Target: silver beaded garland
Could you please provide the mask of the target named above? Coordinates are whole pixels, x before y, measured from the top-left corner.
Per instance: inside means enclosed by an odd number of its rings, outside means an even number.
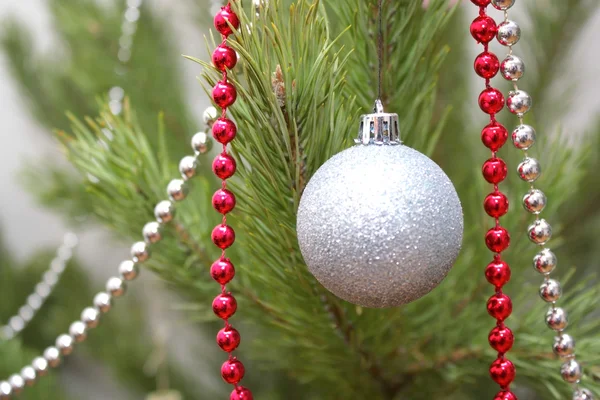
[[[530,183],[533,182],[539,178],[541,174],[541,167],[538,161],[533,158],[527,157],[519,164],[518,169],[519,177],[523,180]]]
[[[517,81],[522,78],[525,72],[525,67],[524,63],[521,58],[513,55],[508,55],[503,61],[500,66],[500,70],[502,75],[506,80],[513,81]]]
[[[498,25],[497,30],[497,39],[500,44],[507,46],[511,46],[515,44],[519,41],[521,34],[521,30],[519,26],[516,22],[510,20],[506,20]]]
[[[160,202],[155,206],[154,213],[156,218],[158,222],[163,223],[167,223],[171,221],[174,217],[175,209],[172,203],[168,199]]]
[[[566,334],[562,334],[562,335],[555,337],[553,348],[554,353],[559,356],[562,357],[572,356],[575,351],[575,341],[570,335]]]
[[[540,287],[540,296],[544,301],[552,303],[557,301],[561,297],[562,293],[562,289],[560,284],[558,281],[551,279],[547,279]]]
[[[529,239],[533,242],[539,245],[544,245],[551,238],[552,234],[552,229],[545,219],[540,219],[535,221],[530,225],[528,229]]]
[[[531,109],[532,105],[532,100],[529,94],[522,90],[516,90],[510,92],[506,101],[509,111],[513,113],[513,114],[522,115],[526,113]]]
[[[561,375],[563,379],[567,382],[571,383],[575,383],[579,382],[582,376],[582,370],[580,365],[575,359],[570,359],[564,363],[561,367]]]
[[[546,317],[546,322],[549,328],[559,332],[563,330],[567,327],[568,323],[568,318],[566,312],[562,308],[556,307],[557,308],[552,308],[547,312]]]

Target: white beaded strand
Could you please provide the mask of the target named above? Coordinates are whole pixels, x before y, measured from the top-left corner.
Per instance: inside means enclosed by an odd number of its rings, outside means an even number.
[[[72,256],[73,250],[77,245],[78,241],[77,235],[70,232],[64,235],[62,244],[57,250],[56,255],[52,260],[49,267],[42,277],[42,279],[35,287],[34,292],[28,296],[25,304],[19,308],[18,313],[10,318],[7,324],[0,327],[0,340],[9,340],[13,338],[26,328],[28,324],[35,316],[54,289]]]
[[[523,198],[523,205],[526,211],[534,215],[536,219],[528,228],[528,236],[532,242],[541,247],[541,251],[532,259],[535,270],[544,276],[544,281],[540,287],[539,293],[541,298],[551,305],[545,317],[547,326],[556,332],[553,348],[554,353],[564,360],[560,372],[564,381],[573,384],[573,400],[594,400],[591,391],[578,387],[583,374],[581,365],[576,360],[574,339],[564,332],[568,324],[568,317],[566,311],[556,305],[562,294],[561,286],[558,281],[550,278],[550,274],[555,268],[557,264],[557,259],[553,252],[545,246],[552,236],[552,229],[549,223],[539,216],[548,201],[542,191],[535,188],[534,183],[541,174],[541,167],[539,161],[528,156],[527,150],[535,144],[536,136],[534,128],[524,124],[523,117],[530,109],[532,105],[532,98],[524,91],[519,89],[517,82],[523,75],[525,71],[525,66],[521,58],[513,55],[513,46],[520,40],[521,30],[517,23],[508,19],[508,11],[514,4],[515,0],[492,0],[493,6],[498,9],[504,11],[504,20],[498,27],[497,39],[499,43],[509,48],[508,54],[501,64],[501,74],[507,80],[512,82],[514,90],[510,91],[507,97],[507,108],[519,118],[519,124],[512,132],[513,145],[524,153],[524,159],[518,166],[518,173],[521,179],[530,184],[530,190]]]

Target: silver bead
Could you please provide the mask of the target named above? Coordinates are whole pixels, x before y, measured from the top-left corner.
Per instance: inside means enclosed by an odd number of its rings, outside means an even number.
[[[529,183],[533,182],[538,179],[541,174],[541,167],[539,163],[536,159],[528,157],[521,162],[518,167],[518,173],[521,179]]]
[[[34,293],[30,295],[29,295],[27,299],[27,304],[35,310],[39,310],[41,307],[43,303],[43,299],[38,295]]]
[[[11,329],[16,333],[17,333],[23,330],[25,326],[25,322],[22,317],[18,316],[14,316],[12,317],[11,317],[8,324]]]
[[[512,55],[508,55],[502,62],[500,66],[501,73],[503,77],[507,80],[512,81],[517,81],[523,76],[525,71],[525,67],[524,63],[522,59],[516,56]]]
[[[541,287],[539,292],[542,299],[547,302],[555,302],[561,297],[562,293],[562,289],[560,284],[557,280],[549,279],[542,283]]]
[[[130,251],[131,256],[134,262],[138,263],[142,263],[148,260],[151,254],[149,246],[146,242],[141,241],[133,244]]]
[[[18,313],[21,318],[26,322],[28,322],[33,318],[34,314],[34,310],[28,305],[23,305],[25,306],[20,307]]]
[[[198,132],[192,137],[191,142],[191,146],[196,154],[199,155],[208,153],[212,149],[213,143],[212,139],[207,133],[203,132]]]
[[[61,354],[58,348],[56,347],[51,347],[53,346],[46,348],[43,354],[44,357],[48,363],[50,367],[55,368],[59,366],[61,362]]]
[[[542,212],[546,205],[547,199],[544,193],[540,190],[536,189],[533,189],[523,197],[523,205],[526,210],[531,213],[536,215]]]
[[[5,381],[1,381],[0,384],[0,400],[8,400],[12,397],[13,391],[12,387],[10,383]]]
[[[102,292],[100,292],[95,296],[93,301],[94,307],[100,311],[102,313],[107,313],[111,308],[111,297],[108,293]]]
[[[8,381],[12,389],[12,394],[16,395],[20,394],[23,390],[25,386],[25,383],[23,378],[18,374],[13,374],[9,379]],[[2,391],[0,388],[0,395]],[[0,399],[2,399],[1,394],[0,397]]]
[[[184,200],[187,196],[189,190],[184,180],[178,179],[174,179],[168,184],[167,189],[167,193],[171,201],[180,201]]]
[[[507,46],[511,46],[515,44],[519,41],[521,33],[521,29],[517,23],[511,20],[507,20],[499,24],[497,30],[497,39],[500,44]]]
[[[190,179],[196,175],[197,162],[195,156],[186,156],[181,159],[179,166],[179,170],[184,180]]]
[[[130,260],[122,261],[119,267],[119,273],[122,279],[128,281],[134,280],[139,274],[139,268],[137,264]]]
[[[545,275],[550,274],[554,270],[557,265],[557,258],[551,250],[547,249],[543,249],[534,257],[533,262],[534,269],[540,273]]]
[[[553,350],[555,354],[561,357],[565,357],[573,355],[575,351],[575,340],[571,336],[567,334],[563,334],[563,335],[555,337],[553,346]]]
[[[574,392],[573,396],[573,400],[594,400],[594,396],[593,396],[592,392],[587,389],[579,389]]]
[[[24,381],[26,385],[31,387],[35,384],[36,378],[36,372],[34,368],[30,366],[26,366],[21,370],[20,374]]]
[[[580,381],[582,374],[582,369],[579,363],[575,359],[570,359],[564,363],[561,367],[561,376],[566,382],[573,383]]]
[[[70,335],[76,343],[80,343],[86,340],[87,336],[87,334],[86,325],[81,321],[75,321],[70,325],[69,329],[69,333]]]
[[[212,125],[217,118],[218,117],[218,113],[217,109],[213,106],[209,106],[211,107],[206,108],[203,113],[203,119],[204,123],[208,125]]]
[[[539,245],[544,245],[551,238],[552,234],[552,229],[549,223],[544,219],[537,220],[528,227],[528,231],[529,239],[533,242]]]
[[[51,292],[51,289],[49,285],[44,282],[41,282],[36,285],[35,289],[35,293],[37,294],[44,299],[48,297]]]
[[[46,359],[42,357],[36,357],[32,362],[32,364],[31,364],[35,371],[37,375],[41,377],[47,375],[49,370],[49,365]]]
[[[158,222],[163,223],[168,223],[174,218],[175,210],[173,205],[169,200],[165,200],[158,203],[155,208],[154,211],[155,216]]]
[[[521,116],[526,113],[531,109],[532,105],[532,100],[529,94],[522,90],[510,91],[506,101],[509,111],[516,115]]]
[[[89,307],[83,310],[80,316],[81,320],[85,325],[86,329],[91,329],[96,328],[99,324],[101,315],[99,310],[95,308]]]
[[[125,282],[121,279],[117,277],[112,277],[107,280],[106,287],[106,291],[113,297],[120,297],[125,294],[126,290],[126,286]]]
[[[506,10],[507,10],[513,6],[515,2],[515,0],[492,0],[491,2],[493,6],[497,9],[505,11]]]
[[[145,241],[150,244],[158,243],[162,239],[162,231],[160,223],[156,222],[155,220],[144,225],[142,233]]]
[[[567,328],[568,322],[568,318],[566,312],[561,308],[551,308],[546,315],[546,322],[549,328],[559,332]]]

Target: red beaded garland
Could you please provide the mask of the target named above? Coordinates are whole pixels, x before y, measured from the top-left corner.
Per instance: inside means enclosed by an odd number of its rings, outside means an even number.
[[[217,46],[217,47],[213,53],[212,58],[213,63],[218,70],[224,71],[227,69],[233,69],[237,63],[237,54],[234,49],[224,44]]]
[[[214,262],[211,266],[210,272],[213,279],[221,285],[225,285],[233,279],[235,275],[235,270],[234,266],[229,259],[222,258]]]
[[[222,214],[226,214],[232,211],[235,207],[236,203],[236,199],[234,194],[230,191],[226,189],[218,189],[214,194],[212,198],[212,204],[216,211]]]
[[[481,138],[484,145],[491,150],[495,152],[501,148],[506,142],[508,138],[508,132],[506,128],[502,125],[497,122],[492,122],[485,127],[482,131]]]
[[[214,174],[221,179],[225,180],[229,178],[235,174],[237,166],[235,159],[226,153],[221,153],[215,157],[212,167]]]
[[[487,16],[478,16],[471,24],[470,31],[473,37],[476,40],[481,43],[487,43],[491,41],[495,36],[497,32],[497,26],[495,22],[491,17]]]
[[[509,204],[507,197],[502,193],[497,191],[492,193],[485,197],[484,204],[484,208],[487,214],[492,217],[498,218],[504,215],[508,212]]]
[[[492,53],[485,51],[477,56],[474,63],[474,68],[477,74],[482,77],[488,79],[494,77],[497,73],[500,67],[500,63],[496,55]]]
[[[482,170],[483,175],[486,181],[493,184],[497,184],[501,182],[506,178],[507,174],[507,166],[505,162],[501,159],[497,158],[487,159],[483,165]]]
[[[502,358],[497,358],[492,364],[490,368],[490,374],[493,380],[497,383],[503,388],[511,384],[515,377],[515,368],[513,363],[509,360]]]
[[[238,17],[231,9],[231,5],[226,6],[221,8],[221,9],[216,15],[214,19],[214,25],[217,30],[224,36],[228,36],[233,33],[233,32],[229,25],[230,23],[236,30],[239,28],[240,22]]]
[[[234,243],[235,239],[235,234],[234,230],[230,226],[221,224],[216,226],[213,230],[211,236],[213,242],[218,248],[225,249],[229,247]]]
[[[232,141],[235,137],[237,133],[237,128],[234,122],[227,118],[219,118],[213,123],[212,130],[213,136],[215,140],[222,144],[227,144]]]
[[[503,321],[511,315],[512,311],[512,303],[511,298],[504,294],[495,294],[488,299],[487,306],[488,313],[493,317],[499,321]]]
[[[509,281],[511,276],[511,272],[510,268],[508,264],[502,260],[498,259],[490,263],[487,267],[485,273],[486,278],[488,282],[498,288],[502,287]]]
[[[239,346],[241,339],[240,335],[238,331],[232,327],[225,327],[218,332],[216,339],[217,343],[222,350],[227,352],[231,352],[235,350]]]
[[[229,293],[218,295],[213,301],[212,305],[213,311],[218,317],[225,320],[229,318],[234,315],[237,309],[237,302],[235,298]]]
[[[488,337],[489,342],[492,348],[500,353],[505,353],[509,351],[512,347],[514,343],[514,336],[512,332],[509,328],[504,326],[500,327],[499,326],[493,328]]]
[[[515,394],[510,391],[502,391],[498,393],[495,395],[494,400],[518,400]]]
[[[485,113],[490,114],[495,114],[499,112],[503,109],[505,101],[502,93],[497,89],[489,87],[483,90],[479,96],[479,103],[480,107]]]
[[[237,97],[237,91],[235,87],[229,82],[219,81],[214,87],[212,92],[213,100],[218,106],[222,108],[226,108],[232,105],[236,101]]]
[[[243,364],[237,359],[233,358],[233,359],[225,361],[222,365],[221,370],[221,375],[225,382],[232,384],[236,384],[240,382],[245,374],[245,368]]]
[[[237,386],[232,392],[230,396],[230,400],[253,400],[253,396],[250,390],[244,387],[240,386]]]

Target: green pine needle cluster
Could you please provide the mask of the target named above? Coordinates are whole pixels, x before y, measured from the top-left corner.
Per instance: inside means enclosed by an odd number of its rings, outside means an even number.
[[[238,300],[239,310],[232,322],[244,336],[239,355],[249,370],[245,382],[259,399],[490,399],[497,390],[486,372],[495,355],[486,342],[493,323],[484,306],[493,291],[482,274],[491,257],[481,237],[491,224],[480,203],[491,189],[480,176],[479,166],[489,155],[478,139],[484,116],[472,121],[466,80],[472,62],[465,49],[468,21],[444,1],[432,1],[427,9],[414,0],[385,0],[383,98],[387,111],[399,113],[404,143],[433,157],[454,181],[465,211],[465,232],[462,254],[446,280],[430,295],[406,307],[384,310],[364,309],[339,300],[322,288],[306,270],[295,237],[295,215],[303,188],[320,165],[353,142],[359,115],[370,110],[376,95],[377,59],[374,45],[376,1],[271,0],[258,17],[251,6],[234,6],[243,26],[229,41],[241,58],[231,77],[238,90],[238,101],[230,110],[240,129],[232,151],[238,161],[238,174],[230,181],[239,203],[230,220],[238,239],[229,254],[239,273],[230,287]],[[72,4],[51,0],[61,35],[71,48],[73,66],[59,73],[53,58],[35,61],[26,50],[30,44],[16,24],[5,29],[4,48],[38,120],[59,128],[57,136],[69,160],[81,177],[75,182],[65,170],[28,171],[43,201],[66,214],[79,213],[92,216],[123,238],[139,240],[141,227],[152,218],[154,204],[166,197],[164,186],[177,175],[176,159],[192,152],[188,147],[192,112],[185,107],[165,26],[167,21],[144,8],[128,80],[122,83],[130,97],[121,118],[90,102],[111,86],[111,55],[100,39],[113,44],[119,8],[100,9],[88,0]],[[558,275],[566,291],[560,304],[568,310],[579,358],[586,370],[583,386],[600,391],[600,322],[594,314],[600,289],[591,261],[596,253],[600,214],[595,205],[600,193],[597,179],[599,124],[581,138],[594,146],[567,145],[566,134],[549,135],[560,116],[548,100],[528,118],[540,133],[534,153],[544,168],[544,175],[536,184],[551,199],[544,214],[555,230],[551,246],[561,260]],[[550,350],[553,336],[542,321],[547,307],[535,294],[542,278],[529,266],[537,248],[526,239],[526,229],[532,218],[517,206],[528,187],[513,173],[502,187],[514,207],[502,221],[512,234],[512,245],[505,255],[514,272],[506,291],[513,298],[516,310],[507,323],[518,337],[510,356],[519,369],[515,387],[522,399],[565,399],[571,391],[558,374],[560,363]],[[207,271],[219,253],[210,243],[210,232],[220,217],[210,208],[210,197],[217,184],[207,168],[211,159],[201,155],[202,171],[191,183],[191,192],[165,233],[165,241],[155,246],[148,266],[184,299],[180,307],[199,328],[213,332],[218,326],[209,304],[218,290]],[[522,87],[542,100],[549,97],[547,87],[558,76],[544,66],[561,58],[567,50],[559,27],[579,25],[582,12],[564,14],[563,10],[594,10],[589,0],[570,0],[530,11],[534,28],[547,33],[533,37],[523,57],[532,61]],[[191,393],[185,383],[191,376],[173,367],[174,386],[192,399],[211,399],[226,396],[227,387]],[[207,93],[220,75],[209,63],[190,56],[199,66],[202,86]],[[113,332],[102,326],[93,334],[104,338],[134,329],[119,318]],[[125,365],[106,350],[103,360],[116,371],[135,371],[135,363]],[[507,145],[500,153],[513,170],[522,154]],[[203,355],[215,375],[222,357],[217,350]],[[101,62],[94,66],[85,60],[104,51]],[[83,22],[67,21],[75,12],[85,16]],[[515,125],[515,116],[503,115],[507,127]],[[31,76],[49,70],[44,78],[33,82]],[[71,109],[67,122],[62,119],[63,109]],[[208,48],[214,47],[214,36],[208,36]]]

